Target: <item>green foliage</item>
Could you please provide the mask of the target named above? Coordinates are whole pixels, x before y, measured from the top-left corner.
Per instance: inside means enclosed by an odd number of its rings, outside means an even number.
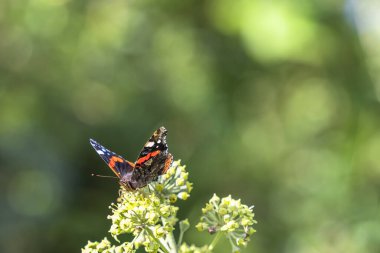
[[[179,222],[180,235],[177,243],[174,238],[173,231],[178,220],[176,217],[177,213],[178,207],[173,206],[174,200],[173,196],[186,200],[192,188],[191,184],[188,180],[188,174],[185,170],[185,166],[181,166],[179,161],[173,163],[167,173],[160,177],[158,181],[150,184],[146,187],[135,191],[127,191],[122,188],[120,191],[120,198],[117,204],[111,204],[112,214],[107,218],[112,220],[112,225],[109,232],[114,239],[119,242],[117,236],[125,233],[134,235],[134,239],[130,242],[124,242],[117,246],[112,245],[106,238],[100,242],[88,242],[86,246],[82,249],[82,253],[111,253],[134,252],[142,246],[146,252],[185,253],[191,253],[212,252],[221,236],[227,237],[232,245],[232,252],[239,252],[241,247],[246,246],[250,236],[256,231],[251,227],[256,222],[253,218],[252,208],[241,204],[239,200],[234,200],[229,196],[221,200],[214,194],[210,201],[202,211],[203,215],[200,222],[196,227],[201,231],[207,229],[210,234],[215,234],[214,239],[211,243],[200,248],[193,245],[189,246],[185,243],[182,243],[183,235],[190,227],[188,219]]]

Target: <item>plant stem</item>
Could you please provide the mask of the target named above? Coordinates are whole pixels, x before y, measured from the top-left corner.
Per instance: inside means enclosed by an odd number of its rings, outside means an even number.
[[[172,232],[171,232],[167,235],[169,246],[170,244],[171,252],[172,253],[177,253],[177,247],[175,241],[174,236]]]
[[[167,240],[169,244],[169,246],[171,250],[170,252],[173,253],[177,253],[177,245],[175,241],[175,239],[173,233],[174,232],[171,232],[167,234]],[[163,226],[164,225],[167,223],[166,219],[162,217]]]
[[[170,253],[166,247],[162,243],[158,238],[156,238],[151,230],[148,226],[144,226],[145,231],[149,234],[151,238],[157,242],[160,246],[163,252],[168,253]],[[139,219],[141,223],[142,221],[142,220],[140,216],[135,212],[133,211],[138,219]]]
[[[155,237],[153,233],[149,227],[145,227],[146,232],[150,235],[150,237],[156,241],[160,246],[163,252],[164,251],[166,253],[170,253],[167,249],[161,242],[158,238]]]
[[[220,232],[218,232],[211,243],[208,248],[209,251],[212,251],[213,250],[215,246],[218,242],[222,235],[222,233]]]
[[[180,231],[179,240],[178,238],[177,248],[179,248],[181,246],[183,238],[184,232],[182,231]]]

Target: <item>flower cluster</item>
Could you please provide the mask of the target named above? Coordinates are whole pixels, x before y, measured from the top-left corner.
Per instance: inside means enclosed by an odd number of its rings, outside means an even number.
[[[157,181],[150,184],[150,189],[155,191],[160,194],[160,196],[168,200],[172,203],[176,202],[177,198],[185,200],[189,197],[192,189],[192,184],[188,180],[188,172],[185,170],[186,166],[180,164],[180,160],[174,162],[165,174],[160,177]]]
[[[258,222],[252,218],[254,218],[254,213],[252,212],[253,206],[249,207],[245,205],[241,204],[240,200],[234,200],[230,196],[220,199],[215,193],[214,195],[202,210],[203,215],[196,227],[200,232],[206,230],[211,234],[222,232],[227,236],[233,248],[233,252],[239,252],[241,246],[246,246],[249,238],[255,231],[252,227],[252,225]]]
[[[104,238],[101,242],[94,242],[88,241],[88,244],[82,249],[82,253],[99,253],[97,252],[107,253],[132,252],[130,253],[135,252],[133,249],[133,245],[129,243],[124,243],[118,246],[112,246],[110,241],[109,243],[108,238]]]
[[[112,225],[110,231],[111,234],[116,240],[118,235],[125,233],[131,233],[137,237],[144,228],[151,228],[154,233],[157,237],[162,237],[166,232],[171,232],[176,221],[174,220],[160,225],[161,218],[175,217],[178,209],[177,207],[173,206],[166,202],[161,200],[154,192],[149,194],[141,191],[127,192],[129,191],[124,191],[120,197],[120,202],[116,204],[111,204],[112,214],[107,217],[112,220]]]
[[[197,247],[193,245],[190,246],[185,243],[183,243],[179,249],[179,252],[182,253],[208,253],[210,252],[207,246],[199,247]]]
[[[229,239],[233,247],[233,252],[239,252],[241,246],[245,246],[249,240],[249,236],[256,231],[251,227],[256,222],[251,208],[240,203],[240,200],[233,200],[231,196],[221,199],[215,195],[211,199],[202,210],[203,214],[201,221],[196,227],[201,231],[206,230],[210,233],[215,235],[210,245],[199,247],[182,243],[183,235],[190,227],[190,222],[186,219],[179,222],[179,237],[176,243],[173,232],[178,221],[177,216],[178,207],[172,205],[179,199],[187,200],[193,185],[188,180],[188,174],[178,160],[172,164],[167,173],[159,177],[157,181],[151,183],[146,187],[132,191],[120,190],[120,196],[117,203],[111,205],[112,214],[107,217],[113,222],[109,231],[112,237],[119,242],[118,236],[126,233],[134,235],[132,241],[115,246],[106,238],[99,242],[90,242],[82,249],[82,253],[134,253],[140,248],[144,248],[145,252],[182,253],[205,253],[212,252],[220,237],[224,235]]]

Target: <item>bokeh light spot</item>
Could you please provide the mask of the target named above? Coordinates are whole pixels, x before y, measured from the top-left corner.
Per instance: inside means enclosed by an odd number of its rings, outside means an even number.
[[[332,117],[336,111],[336,106],[334,98],[325,81],[321,79],[308,79],[310,80],[305,80],[295,88],[292,88],[286,99],[284,110],[285,123],[288,133],[293,137],[302,139],[314,134],[328,125]]]
[[[55,205],[54,192],[55,194],[54,186],[51,179],[48,175],[41,171],[37,170],[29,170],[14,174],[16,175],[10,180],[8,188],[8,201],[10,206],[17,212],[23,215],[30,216],[41,216],[46,215],[53,211]]]
[[[241,132],[241,139],[242,143],[245,147],[245,151],[248,152],[244,160],[257,162],[257,160],[269,164],[274,162],[282,153],[285,149],[286,145],[281,127],[277,118],[275,114],[271,113],[259,119],[257,119],[245,125]]]
[[[49,1],[40,1],[31,1],[27,9],[25,16],[25,25],[32,33],[40,35],[46,37],[55,36],[61,33],[65,27],[68,21],[68,12],[65,5],[59,5],[59,2],[53,4]],[[52,1],[53,3],[56,1]]]
[[[233,1],[225,1],[213,1],[208,8],[212,21],[218,29],[227,34],[240,35],[244,46],[248,52],[254,58],[263,62],[268,62],[289,59],[313,63],[318,61],[319,57],[316,50],[309,50],[309,48],[316,48],[316,35],[320,29],[318,25],[308,16],[310,6],[306,4],[299,4],[295,5],[288,2],[254,1],[241,0]]]
[[[81,38],[81,49],[86,51],[89,50],[88,48],[97,50],[110,47],[113,48],[118,48],[123,46],[125,31],[127,27],[129,15],[128,9],[124,1],[113,1],[109,2],[97,1],[91,1],[87,8],[86,18],[85,22],[86,28],[82,37]]]
[[[10,31],[2,33],[0,43],[0,52],[2,56],[0,63],[0,65],[4,66],[13,70],[19,70],[23,68],[29,61],[32,55],[33,51],[33,44],[29,36],[25,32],[23,28],[17,27]]]
[[[72,101],[72,107],[74,112],[78,119],[87,124],[93,125],[94,124],[105,123],[109,120],[113,118],[116,112],[116,106],[115,101],[117,100],[113,91],[112,91],[106,86],[102,84],[98,83],[89,83],[88,85],[84,85],[82,88],[77,90],[74,95]]]
[[[15,89],[10,89],[4,88],[0,94],[0,122],[6,122],[6,124],[0,124],[0,134],[4,133],[8,134],[18,132],[18,134],[24,130],[28,129],[31,125],[30,118],[38,107],[38,96],[33,89],[28,87],[21,90]],[[19,99],[14,99],[15,96]]]
[[[208,56],[202,53],[202,49],[197,44],[196,38],[191,30],[186,31],[186,27],[180,27],[169,25],[159,30],[155,38],[155,43],[154,50],[161,64],[157,64],[157,68],[167,75],[165,75],[166,81],[168,85],[168,91],[166,94],[176,107],[178,107],[185,111],[191,111],[201,109],[207,101],[213,98],[210,76],[211,70],[207,71],[209,67]],[[175,68],[177,71],[170,71]]]
[[[251,12],[244,16],[244,21],[242,22],[241,33],[245,46],[250,53],[259,60],[266,61],[278,60],[290,58],[309,61],[315,59],[314,50],[306,50],[308,47],[313,48],[313,44],[315,40],[314,36],[316,28],[312,21],[290,6],[277,3],[264,2],[264,3],[251,5]]]
[[[372,175],[380,178],[380,134],[379,132],[374,134],[363,144],[359,153],[359,159],[361,167],[365,167]]]

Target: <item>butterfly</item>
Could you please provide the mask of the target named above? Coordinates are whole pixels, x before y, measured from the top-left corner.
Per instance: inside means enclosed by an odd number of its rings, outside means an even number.
[[[91,138],[90,143],[99,155],[107,164],[119,179],[119,183],[128,191],[132,191],[145,186],[151,182],[157,180],[158,176],[166,173],[173,161],[173,156],[168,151],[168,146],[166,142],[167,131],[165,127],[161,127],[157,129],[146,143],[140,153],[135,163],[133,163],[125,159],[121,156],[107,149]]]

